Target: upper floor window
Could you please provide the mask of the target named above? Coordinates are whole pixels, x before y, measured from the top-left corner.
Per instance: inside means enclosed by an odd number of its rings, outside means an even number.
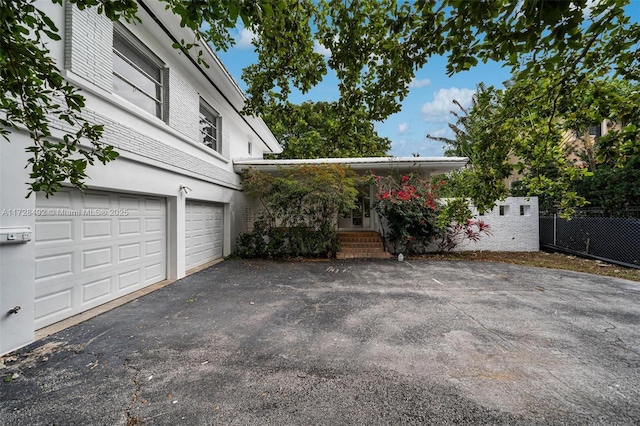
[[[200,117],[199,121],[200,125],[200,142],[218,152],[221,152],[221,128],[220,130],[221,118],[217,112],[203,101],[201,99],[200,104]]]
[[[122,27],[114,26],[113,51],[113,79],[114,93],[126,99],[132,103],[157,117],[162,119],[162,104],[163,100],[162,87],[162,77],[164,65],[160,60],[131,34]]]

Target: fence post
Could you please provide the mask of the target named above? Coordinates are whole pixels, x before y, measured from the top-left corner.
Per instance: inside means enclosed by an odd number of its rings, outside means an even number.
[[[557,214],[554,213],[553,230],[553,245],[556,246],[557,238]]]

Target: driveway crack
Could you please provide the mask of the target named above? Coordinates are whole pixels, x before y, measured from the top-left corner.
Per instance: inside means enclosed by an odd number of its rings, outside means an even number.
[[[497,332],[491,329],[486,326],[479,320],[461,308],[452,303],[448,302],[447,304],[463,314],[469,318],[476,323],[485,330],[497,337],[505,343],[514,349],[518,347],[510,341],[506,339]]]
[[[612,332],[612,330],[616,330],[618,328],[609,321],[605,320],[606,323],[609,324],[609,327],[605,327],[603,332],[610,335],[614,337],[614,341],[613,344],[618,347],[622,349],[632,353],[640,357],[640,352],[637,351],[627,346],[626,344],[618,334]]]
[[[132,379],[131,379],[135,386],[135,390],[130,402],[125,412],[127,422],[127,426],[131,426],[138,425],[142,424],[142,420],[138,417],[132,415],[132,411],[135,404],[141,391],[141,383],[139,377],[141,373],[141,369],[130,364],[129,359],[125,359],[124,366],[129,369],[132,369],[134,372]]]

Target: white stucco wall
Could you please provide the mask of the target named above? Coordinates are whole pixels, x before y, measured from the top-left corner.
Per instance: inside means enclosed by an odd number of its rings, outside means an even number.
[[[33,340],[34,314],[34,285],[35,251],[32,233],[32,242],[0,245],[0,354],[7,352],[29,343]],[[16,132],[12,134],[10,143],[0,139],[0,228],[9,227],[29,227],[33,233],[35,229],[35,217],[32,213],[35,208],[35,195],[25,198],[28,191],[26,183],[29,179],[29,174],[25,167],[28,157],[24,150],[30,140],[26,133]],[[21,307],[17,314],[10,315],[6,313],[17,305]]]

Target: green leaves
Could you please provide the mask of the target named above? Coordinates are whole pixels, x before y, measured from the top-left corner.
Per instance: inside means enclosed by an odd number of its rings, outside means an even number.
[[[84,98],[77,90],[66,82],[50,57],[43,35],[53,40],[59,40],[58,30],[50,18],[45,15],[28,0],[17,0],[1,3],[0,8],[1,31],[0,42],[0,89],[3,95],[1,101],[4,117],[0,120],[0,124],[6,128],[19,129],[24,126],[33,140],[33,145],[27,148],[32,155],[27,164],[31,169],[28,197],[33,192],[42,191],[48,196],[60,189],[64,181],[83,189],[87,166],[97,161],[105,163],[116,158],[117,154],[112,147],[101,144],[102,126],[89,123],[82,117],[81,112],[85,105]],[[102,2],[105,12],[114,18],[133,16],[135,2],[121,0],[117,2]],[[59,138],[53,136],[50,126],[51,120],[62,121],[73,127],[73,131]],[[77,2],[80,7],[98,5],[97,1]],[[8,142],[11,134],[3,128],[1,134]]]
[[[542,170],[551,159],[559,112],[568,113],[563,119],[577,121],[602,114],[591,109],[571,108],[568,93],[579,94],[591,80],[612,77],[634,82],[640,80],[640,25],[630,22],[625,13],[629,0],[576,1],[528,0],[471,1],[323,0],[251,0],[164,0],[166,8],[180,17],[180,25],[194,31],[194,40],[174,44],[206,67],[200,40],[224,51],[235,43],[230,31],[240,22],[256,35],[255,46],[259,61],[244,70],[243,77],[248,83],[246,113],[255,115],[292,110],[286,101],[292,91],[307,92],[331,72],[339,79],[340,99],[326,111],[330,118],[322,125],[312,124],[304,135],[301,130],[287,140],[291,156],[350,156],[383,154],[389,142],[378,138],[369,126],[371,120],[382,120],[399,110],[416,70],[424,66],[431,56],[447,54],[449,74],[472,68],[480,62],[500,61],[541,91],[541,80],[546,88],[527,100],[543,107],[530,109],[526,103],[527,86],[513,92],[513,105],[521,105],[521,115],[506,115],[500,123],[490,109],[476,115],[492,117],[489,129],[495,142],[512,136],[512,144],[526,151],[529,170]],[[84,98],[67,85],[50,56],[46,42],[61,39],[52,20],[35,7],[33,0],[1,1],[0,7],[0,75],[2,116],[0,134],[7,138],[7,128],[27,127],[34,141],[34,162],[63,161],[67,152],[76,152],[105,162],[113,158],[99,142],[100,130],[86,125],[80,114]],[[491,179],[487,196],[505,192],[498,182],[507,169],[504,159],[510,149],[498,143],[481,142],[475,149],[475,169]],[[134,0],[68,0],[81,9],[94,8],[112,20],[137,21],[138,3]],[[69,150],[43,143],[52,136],[47,117],[61,120],[83,131],[65,142]],[[623,160],[636,151],[637,130],[622,126],[618,143],[611,143],[602,151],[610,158],[617,150]],[[54,169],[43,165],[34,169],[39,188],[51,194],[59,185],[59,178],[72,175],[66,172],[56,176]],[[545,130],[537,133],[541,140],[527,149],[523,134],[509,135],[509,126],[516,129],[526,125]],[[74,179],[81,183],[83,170],[78,166],[59,162],[60,170],[76,171]],[[272,122],[286,130],[292,128],[285,118],[274,117]],[[316,41],[331,51],[326,57],[314,50]],[[83,138],[95,146],[92,150],[83,150],[79,142]],[[295,113],[304,122],[306,113]],[[471,178],[474,186],[482,183]]]
[[[345,110],[338,103],[318,102],[306,102],[299,105],[287,103],[283,106],[271,104],[270,108],[263,118],[283,147],[283,152],[277,156],[281,159],[296,158],[326,158],[384,156],[390,148],[391,140],[377,136],[371,119],[364,110],[352,111]]]
[[[238,252],[244,257],[261,256],[296,256],[306,254],[336,253],[337,245],[336,238],[338,215],[350,211],[354,206],[359,180],[353,171],[343,166],[329,164],[317,166],[301,166],[281,169],[278,177],[252,169],[245,170],[242,175],[242,186],[247,195],[260,199],[263,209],[260,218],[255,224],[253,234],[238,237]]]

